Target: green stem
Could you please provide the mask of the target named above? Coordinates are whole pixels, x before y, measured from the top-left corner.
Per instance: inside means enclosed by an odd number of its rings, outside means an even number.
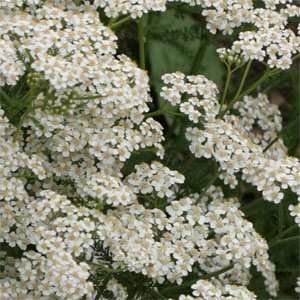
[[[299,228],[298,224],[294,224],[296,225],[293,225],[289,227],[285,230],[278,234],[276,238],[275,237],[273,241],[271,241],[271,244],[274,243],[282,238],[288,234],[292,232],[296,229],[300,230],[299,229]]]
[[[0,87],[0,94],[5,100],[10,102],[10,98],[4,90]]]
[[[200,194],[199,199],[200,199],[204,196],[207,191],[215,182],[218,178],[220,174],[219,169],[218,171],[217,167],[214,175],[207,184],[202,190]]]
[[[240,98],[241,98],[248,94],[254,90],[262,83],[267,79],[270,77],[280,73],[283,70],[277,69],[273,70],[269,70],[266,72],[256,81],[247,89],[241,94]]]
[[[279,134],[263,149],[263,152],[265,152],[269,150],[279,139],[280,135]]]
[[[150,118],[148,117],[153,117],[163,115],[164,113],[164,111],[160,109],[156,110],[156,111],[145,114],[145,117]]]
[[[236,93],[233,99],[229,104],[227,108],[228,109],[225,109],[223,113],[220,114],[220,117],[223,117],[228,110],[231,109],[235,102],[237,102],[240,98],[241,93],[244,87],[246,79],[248,75],[249,71],[251,67],[252,62],[250,59],[247,64],[241,80],[240,84]]]
[[[279,245],[285,243],[292,241],[295,241],[299,239],[300,237],[300,235],[296,235],[298,236],[294,236],[283,239],[275,240],[275,241],[270,243],[269,247],[270,249]]]
[[[143,19],[141,17],[137,22],[138,39],[139,45],[139,62],[140,68],[145,70],[145,39],[143,23]]]
[[[243,208],[244,210],[248,212],[250,210],[257,205],[261,203],[263,198],[258,198],[254,200],[250,203],[248,204],[246,204]]]
[[[160,109],[156,110],[156,111],[145,114],[145,116],[146,118],[158,116],[166,114],[168,114],[176,116],[182,116],[180,117],[184,116],[184,114],[179,112],[174,112],[161,109]]]
[[[265,152],[271,148],[279,139],[286,130],[292,126],[294,126],[294,122],[295,123],[299,122],[298,118],[294,118],[296,119],[294,120],[287,126],[279,132],[275,138],[264,148],[263,152]]]
[[[201,63],[203,59],[203,57],[205,53],[206,48],[208,44],[208,43],[204,42],[206,41],[200,40],[201,43],[198,49],[194,59],[190,70],[189,75],[195,75],[200,68],[199,62],[200,63]]]
[[[283,203],[282,200],[279,204],[278,209],[278,230],[279,236],[282,232],[284,227],[284,216]]]
[[[227,96],[229,86],[232,74],[231,67],[231,65],[230,64],[226,64],[227,70],[226,81],[223,94],[222,95],[221,102],[220,111],[222,111],[222,108],[225,102],[225,100]]]
[[[118,29],[121,26],[129,22],[130,20],[131,22],[131,17],[129,16],[127,16],[123,18],[118,21],[115,22],[109,25],[110,28],[114,30]]]
[[[245,96],[249,94],[253,91],[261,84],[270,77],[275,75],[281,72],[281,70],[276,69],[274,70],[270,70],[266,72],[256,81],[248,88],[243,92],[236,98],[232,101],[230,103],[225,110],[221,113],[219,117],[221,118],[232,108],[235,103],[236,102]]]
[[[237,101],[237,99],[239,99],[241,93],[244,87],[246,79],[248,75],[249,71],[251,67],[252,61],[250,60],[247,64],[245,70],[243,74],[242,79],[240,83],[239,87],[234,97],[233,102]]]
[[[232,269],[235,266],[232,264],[229,265],[217,271],[201,276],[199,279],[206,280],[204,279],[209,279],[215,277],[216,277]]]

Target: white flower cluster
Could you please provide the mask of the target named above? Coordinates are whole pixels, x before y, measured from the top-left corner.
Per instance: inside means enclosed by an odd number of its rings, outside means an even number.
[[[120,15],[124,15],[129,14],[133,18],[141,17],[144,14],[150,11],[166,11],[166,6],[167,0],[143,0],[139,1],[133,0],[95,0],[92,4],[96,7],[102,7],[108,17],[116,17]]]
[[[66,184],[59,188],[59,181],[55,181],[55,176],[63,180],[66,175],[51,174],[51,162],[47,161],[47,178],[42,185],[38,180],[38,185],[29,189],[22,180],[18,184],[18,190],[14,186],[7,189],[8,193],[1,194],[3,201],[0,208],[3,241],[11,247],[17,246],[24,251],[23,257],[14,261],[13,269],[0,284],[0,291],[8,300],[22,296],[27,297],[39,297],[55,296],[64,299],[79,299],[84,295],[89,296],[92,292],[92,284],[87,280],[89,276],[88,258],[102,253],[94,253],[93,247],[95,236],[102,241],[104,247],[109,249],[112,260],[126,266],[129,271],[141,273],[159,282],[168,281],[180,283],[197,262],[201,268],[200,272],[210,273],[232,264],[232,269],[219,278],[226,284],[233,280],[245,286],[249,281],[249,268],[252,262],[266,279],[266,286],[272,295],[276,294],[277,284],[274,274],[274,267],[269,260],[267,252],[268,248],[267,244],[253,229],[252,224],[245,220],[234,199],[225,200],[221,190],[212,187],[204,199],[199,199],[195,196],[173,201],[166,209],[166,213],[158,209],[146,209],[138,203],[125,206],[120,205],[104,214],[96,210],[76,206],[66,197],[44,188],[48,187],[72,195],[75,202],[75,191],[61,190]],[[1,167],[1,171],[8,182],[14,181],[16,171],[21,173],[28,161],[27,155],[22,153],[21,148],[13,148],[12,129],[2,115],[1,122],[3,144],[8,146],[9,157]],[[148,178],[157,184],[160,180],[170,189],[169,183],[180,183],[184,179],[176,172],[172,172],[157,162],[143,169],[150,172]],[[33,143],[26,151],[32,153],[42,148],[47,149],[41,156],[50,151],[45,144],[37,143],[35,148]],[[31,244],[37,247],[35,251],[26,251]],[[165,176],[160,179],[154,176],[163,171]],[[17,160],[19,165],[14,164],[17,154],[24,158]],[[81,168],[88,172],[92,170],[92,165],[89,170],[83,163]],[[76,258],[86,257],[85,261],[77,262]],[[59,156],[52,151],[52,159]],[[65,170],[72,169],[72,161]],[[53,177],[53,182],[49,181],[49,177]],[[2,158],[7,154],[1,152]],[[215,233],[210,237],[211,232]]]
[[[25,69],[22,63],[18,58],[14,44],[9,40],[0,38],[0,86],[4,86],[5,84],[12,85],[16,84],[18,78],[23,74]]]
[[[215,118],[219,111],[219,104],[216,100],[218,90],[216,85],[201,75],[193,76],[186,76],[179,72],[175,73],[162,75],[163,84],[167,85],[162,88],[161,96],[169,101],[174,106],[178,105],[181,112],[187,115],[190,120],[196,123],[198,122],[200,118],[207,120]]]
[[[0,210],[1,221],[0,232],[0,243],[4,242],[10,247],[17,247],[23,251],[23,257],[14,261],[12,270],[8,270],[7,278],[0,280],[0,292],[2,299],[34,299],[56,295],[62,299],[77,299],[91,293],[93,288],[92,283],[87,281],[90,275],[88,265],[84,262],[78,262],[73,258],[82,254],[87,255],[93,242],[92,236],[90,232],[94,230],[95,225],[91,219],[87,218],[91,213],[88,209],[75,207],[65,196],[61,196],[51,191],[42,191],[35,200],[26,189],[24,176],[22,179],[22,171],[28,161],[27,155],[22,153],[17,143],[12,142],[11,131],[6,119],[1,116],[1,145],[4,141],[5,147],[1,148],[0,156],[1,160],[1,190],[0,197],[1,201]],[[29,250],[33,244],[37,251]]]
[[[124,58],[120,64],[112,55],[116,53],[116,47],[115,42],[116,38],[112,31],[101,24],[96,11],[86,7],[80,9],[75,7],[72,9],[65,10],[60,7],[56,7],[50,4],[45,4],[40,8],[34,10],[34,13],[26,13],[23,11],[6,11],[4,10],[0,12],[0,37],[7,39],[13,38],[19,57],[23,57],[24,64],[32,61],[31,67],[34,70],[41,73],[44,79],[49,80],[51,84],[56,90],[60,90],[77,86],[83,91],[87,91],[96,92],[101,95],[106,95],[113,92],[113,87],[118,87],[124,76],[118,76],[118,69],[120,73],[126,69]],[[21,75],[24,68],[18,59],[18,63],[13,65],[16,70],[12,70],[12,77],[15,73],[14,84],[17,77]],[[16,60],[14,51],[5,50],[11,58],[11,60]]]
[[[113,293],[114,299],[122,300],[126,300],[128,296],[126,289],[118,282],[114,279],[111,279],[107,284],[106,289],[111,292]],[[100,298],[101,300],[105,300],[105,298]]]
[[[258,191],[262,191],[262,195],[266,200],[278,203],[283,199],[283,189],[289,188],[300,197],[300,180],[299,176],[300,172],[300,163],[298,159],[287,156],[286,150],[283,144],[282,140],[277,141],[267,152],[263,151],[266,147],[277,135],[281,128],[281,118],[279,110],[273,105],[269,104],[265,95],[261,94],[256,98],[247,96],[235,106],[241,116],[230,115],[225,117],[225,121],[219,118],[214,118],[217,114],[216,109],[209,119],[206,120],[201,128],[195,127],[188,128],[186,132],[186,137],[190,143],[190,150],[197,157],[214,158],[219,164],[221,171],[220,178],[233,189],[238,183],[236,175],[241,173],[242,179],[250,183],[256,187]],[[162,78],[172,78],[162,90],[161,96],[174,105],[180,102],[181,98],[184,105],[185,99],[181,95],[181,91],[185,89],[187,90],[191,87],[181,79],[182,85],[176,85],[177,81],[178,75],[174,76],[167,74]],[[200,83],[199,87],[204,95],[212,87],[210,81],[204,90]],[[210,98],[211,103],[208,107],[217,107],[217,101],[216,97]],[[171,93],[165,93],[171,83],[174,88]],[[199,92],[200,96],[198,99],[201,103],[203,96]],[[188,118],[193,119],[194,112],[190,111],[191,116]],[[173,94],[177,97],[175,103]],[[294,208],[293,209],[294,214],[297,214]],[[181,86],[187,84],[186,88]]]
[[[178,300],[203,300],[201,299],[209,300],[213,300],[217,299],[224,300],[228,299],[233,300],[253,300],[258,298],[254,294],[242,286],[232,285],[226,284],[228,285],[222,286],[216,279],[212,282],[207,280],[200,280],[192,285],[193,293],[192,291],[193,296],[189,296],[181,295]]]
[[[205,198],[199,204],[195,203],[200,200],[195,196],[183,198],[177,201],[173,201],[166,208],[166,213],[158,209],[145,209],[141,204],[115,210],[108,213],[102,226],[98,227],[98,234],[105,246],[109,248],[113,258],[117,262],[125,264],[130,271],[141,273],[161,283],[166,279],[173,282],[181,283],[184,276],[191,272],[194,265],[198,262],[202,272],[211,273],[232,264],[232,269],[225,273],[220,277],[223,282],[227,282],[233,279],[245,286],[249,281],[249,270],[251,263],[264,275],[266,286],[271,295],[275,295],[278,288],[274,273],[275,267],[269,260],[267,243],[253,230],[252,224],[243,218],[243,214],[238,208],[237,202],[233,199],[224,199],[221,191],[212,187]]]
[[[266,9],[255,9],[249,21],[252,24],[256,27],[256,31],[247,31],[239,33],[239,40],[233,42],[232,51],[237,55],[241,55],[244,60],[254,60],[263,61],[265,60],[270,68],[287,69],[291,66],[293,56],[299,53],[300,45],[300,37],[297,35],[290,29],[286,27],[289,15],[285,13],[278,12]]]
[[[180,284],[189,273],[194,272],[201,277],[228,268],[213,281],[198,281],[193,287],[193,296],[226,299],[256,299],[245,287],[250,281],[250,268],[253,264],[264,277],[266,287],[271,296],[275,296],[278,288],[274,266],[269,259],[267,243],[254,229],[252,224],[244,218],[236,199],[225,199],[221,190],[212,186],[202,198],[197,195],[177,199],[178,185],[184,182],[184,176],[156,161],[137,165],[134,171],[124,178],[122,169],[132,153],[151,147],[159,157],[163,157],[163,128],[157,121],[144,115],[149,111],[148,104],[151,100],[147,73],[124,55],[117,56],[116,35],[101,23],[95,7],[104,6],[107,13],[114,16],[124,12],[139,17],[144,11],[164,9],[166,1],[94,1],[93,5],[76,6],[72,1],[16,1],[0,1],[0,86],[17,84],[19,79],[26,74],[28,92],[24,97],[29,105],[17,128],[11,125],[0,107],[0,242],[7,248],[16,250],[18,258],[6,257],[6,262],[0,281],[0,294],[3,299],[92,299],[95,292],[91,276],[102,263],[102,256],[108,253],[110,268],[124,267],[127,272],[141,273],[157,284],[167,281]],[[299,195],[299,162],[286,156],[282,142],[275,143],[269,153],[263,153],[263,148],[280,130],[280,116],[274,107],[267,108],[266,96],[260,95],[258,99],[249,97],[241,104],[235,105],[241,117],[227,117],[226,122],[217,118],[219,111],[216,85],[202,76],[187,76],[177,73],[165,75],[162,96],[175,105],[195,123],[204,122],[204,129],[189,128],[186,135],[191,144],[191,151],[198,157],[215,158],[224,172],[219,176],[234,187],[237,173],[242,172],[243,178],[262,190],[265,199],[277,202],[282,198],[281,189],[290,188]],[[247,0],[242,7],[237,0],[230,6],[224,8],[223,1],[200,1],[204,6],[213,10],[238,12],[240,7],[247,8]],[[129,298],[125,288],[113,278],[104,287],[118,300]],[[149,208],[141,204],[152,196],[165,202],[165,209]],[[254,133],[257,123],[264,133]],[[265,114],[256,111],[257,107],[264,108]],[[98,250],[96,243],[101,243],[102,250]],[[298,215],[292,206],[292,214]]]
[[[293,55],[299,53],[300,43],[300,37],[292,30],[287,26],[289,17],[300,16],[300,6],[288,4],[293,1],[272,1],[268,0],[264,1],[265,8],[257,8],[255,1],[251,0],[214,1],[208,0],[183,0],[178,2],[182,2],[191,5],[200,5],[202,9],[202,14],[206,20],[208,30],[214,34],[219,30],[226,34],[231,34],[235,28],[237,28],[244,24],[252,25],[253,29],[239,33],[239,39],[233,43],[232,50],[235,55],[240,56],[245,60],[255,60],[262,61],[266,60],[268,65],[272,68],[288,69],[292,63]],[[94,5],[103,7],[107,15],[115,17],[121,14],[130,14],[133,18],[140,17],[149,10],[160,11],[165,11],[167,3],[175,1],[169,0],[124,1],[97,0]],[[282,6],[278,8],[279,3]]]
[[[177,172],[169,169],[162,164],[158,162],[154,162],[149,165],[145,163],[135,166],[136,172],[130,174],[126,179],[127,183],[136,194],[150,194],[157,193],[157,196],[161,198],[166,197],[169,199],[175,194],[174,190],[178,184],[182,184],[184,181],[184,176]]]
[[[99,80],[104,70],[112,68],[116,61],[106,56],[117,50],[113,46],[116,38],[113,33],[102,25],[97,17],[96,8],[102,7],[109,17],[116,17],[121,14],[130,14],[134,19],[149,11],[164,11],[168,2],[175,2],[164,0],[146,0],[140,1],[116,0],[96,0],[90,5],[75,6],[71,1],[67,1],[68,11],[66,12],[44,1],[4,1],[1,6],[6,8],[21,7],[24,2],[34,11],[34,15],[26,15],[22,12],[3,10],[0,14],[0,38],[8,39],[7,33],[13,34],[15,43],[19,44],[18,53],[26,61],[35,59],[32,68],[38,72],[42,72],[45,78],[51,82],[56,89],[61,89],[81,84],[81,89],[103,92],[105,86],[109,85],[108,91],[114,86],[109,77],[104,82]],[[198,0],[183,0],[179,1],[191,5],[200,5],[206,20],[208,30],[215,34],[218,29],[224,33],[232,33],[233,29],[249,23],[254,29],[247,31],[240,32],[238,40],[234,41],[231,50],[234,55],[239,56],[244,60],[251,60],[266,61],[271,68],[288,69],[292,63],[293,56],[299,53],[300,43],[300,37],[288,26],[288,18],[300,15],[300,6],[287,4],[291,1],[265,1],[265,8],[257,8],[253,0],[216,1]],[[15,83],[15,79],[24,72],[24,67],[16,56],[15,49],[5,50],[16,64],[11,65],[11,75],[7,73],[7,82]],[[43,26],[35,26],[36,21],[44,20]],[[63,71],[63,78],[57,76],[58,71]],[[281,9],[277,8],[277,4],[281,4]],[[93,43],[87,43],[87,39],[93,41]],[[14,80],[9,82],[10,76]],[[34,10],[33,5],[37,5]]]
[[[17,7],[22,7],[23,5],[34,6],[40,4],[42,0],[1,0],[0,3],[0,8],[11,9],[13,9]]]
[[[0,214],[1,218],[0,241],[9,247],[20,249],[21,257],[13,262],[11,270],[0,282],[0,293],[5,299],[30,298],[41,299],[45,298],[74,299],[89,298],[93,292],[93,284],[89,280],[91,273],[89,259],[94,255],[93,246],[95,241],[96,225],[106,221],[106,216],[85,206],[90,206],[98,209],[107,204],[111,207],[135,204],[138,197],[122,179],[121,168],[132,152],[148,147],[155,147],[160,155],[164,154],[161,144],[163,140],[162,125],[150,118],[145,118],[144,113],[149,110],[147,104],[150,100],[147,74],[125,56],[114,57],[116,50],[114,34],[101,24],[96,12],[45,4],[42,8],[29,12],[17,11],[1,11],[0,26],[1,35],[15,39],[15,51],[24,56],[24,60],[35,72],[28,81],[30,90],[26,101],[31,101],[32,108],[18,130],[11,126],[0,109]],[[20,74],[13,77],[14,73],[4,78],[5,84],[14,84]],[[6,54],[9,60],[1,61],[1,66],[9,71],[10,55]],[[166,173],[164,179],[166,183],[171,181]],[[112,284],[111,288],[114,293],[117,287]]]
[[[297,280],[297,285],[295,289],[296,292],[299,293],[300,293],[300,277],[298,277]]]
[[[291,216],[295,218],[295,221],[298,225],[300,228],[300,203],[299,203],[295,205],[289,205],[288,210],[289,208],[290,214]]]
[[[239,114],[241,127],[248,133],[250,138],[253,143],[260,145],[263,147],[267,147],[269,143],[276,138],[278,133],[282,130],[282,117],[277,105],[271,103],[268,99],[267,95],[259,93],[256,97],[249,96],[245,96],[242,101],[239,101],[235,103],[233,108],[237,110]],[[282,143],[281,144],[282,140],[279,140],[274,147],[270,148],[270,151],[277,149],[276,154],[277,158],[286,156],[286,149]],[[282,149],[282,153],[278,152]]]
[[[282,200],[283,196],[282,189],[289,188],[299,196],[300,195],[299,186],[300,162],[295,158],[288,157],[280,158],[273,158],[264,153],[262,147],[253,143],[247,134],[242,128],[238,118],[233,117],[225,121],[218,119],[216,121],[205,124],[205,129],[193,128],[189,128],[186,135],[187,139],[191,142],[190,149],[197,157],[214,158],[219,164],[224,173],[219,177],[224,180],[225,184],[229,184],[233,188],[238,184],[235,174],[242,172],[242,179],[250,183],[256,187],[258,191],[262,191],[262,195],[266,200],[278,203]],[[231,125],[229,121],[235,121]]]

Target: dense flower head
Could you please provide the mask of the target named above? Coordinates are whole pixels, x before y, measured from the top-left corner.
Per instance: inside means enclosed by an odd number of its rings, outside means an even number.
[[[300,43],[299,35],[287,27],[289,17],[300,16],[300,7],[296,4],[291,4],[292,0],[273,1],[265,0],[263,8],[258,8],[253,0],[216,1],[198,0],[188,0],[176,1],[172,0],[146,1],[124,1],[98,0],[93,4],[102,6],[109,17],[115,17],[121,14],[129,14],[134,18],[139,17],[151,10],[158,11],[165,11],[167,3],[177,2],[186,3],[193,6],[198,4],[202,9],[202,14],[205,18],[208,30],[213,33],[220,31],[226,34],[231,34],[233,30],[245,24],[250,24],[255,28],[250,31],[242,31],[239,35],[239,39],[233,43],[232,47],[233,51],[236,55],[241,55],[244,60],[250,60],[266,61],[271,68],[288,69],[292,63],[292,59],[295,54],[299,53]]]
[[[181,112],[187,115],[190,120],[196,123],[201,119],[209,120],[210,119],[216,117],[219,111],[219,104],[216,99],[218,91],[217,86],[202,75],[190,76],[186,76],[183,74],[178,72],[176,73],[162,75],[162,79],[165,85],[162,89],[161,96],[168,101],[174,106],[178,105]]]
[[[57,6],[48,3],[37,9],[32,13],[27,13],[21,10],[13,11],[0,11],[0,37],[7,39],[14,39],[14,44],[17,54],[11,50],[10,58],[16,60],[15,56],[22,57],[23,64],[29,62],[33,70],[42,74],[42,78],[49,81],[52,86],[57,90],[61,90],[76,86],[83,91],[97,92],[103,94],[109,89],[105,89],[106,83],[112,87],[114,80],[117,87],[117,79],[111,78],[114,69],[127,68],[119,65],[117,60],[110,56],[116,52],[115,36],[112,31],[101,23],[98,17],[97,12],[87,7],[81,9],[74,7],[67,10],[63,7]],[[17,65],[16,76],[24,73],[25,68]]]
[[[193,292],[192,293],[193,296],[189,296],[181,295],[178,300],[191,300],[195,299],[199,300],[203,299],[212,300],[217,299],[224,300],[228,299],[235,300],[243,299],[248,300],[252,300],[257,299],[255,295],[244,287],[235,285],[227,285],[223,286],[216,280],[211,281],[205,280],[200,280],[192,285]]]
[[[10,182],[14,180],[14,172],[21,172],[31,158],[36,157],[38,148],[45,168],[46,175],[41,176],[34,186],[29,182],[19,182],[20,190],[11,189],[13,195],[5,193],[0,196],[5,200],[1,207],[3,239],[10,247],[17,246],[24,251],[23,258],[14,262],[13,267],[19,275],[19,281],[11,273],[1,284],[1,291],[11,297],[26,295],[42,296],[55,295],[64,299],[79,299],[77,295],[89,295],[92,291],[92,284],[88,281],[89,273],[88,261],[92,256],[95,263],[99,255],[93,246],[95,235],[103,242],[103,246],[109,249],[113,261],[132,272],[141,273],[161,283],[166,280],[179,283],[190,272],[196,262],[200,263],[202,272],[213,272],[232,263],[234,268],[219,278],[225,282],[238,278],[241,284],[247,284],[249,277],[249,267],[252,262],[266,278],[266,284],[271,294],[275,294],[277,289],[273,265],[268,259],[267,244],[253,229],[252,224],[245,220],[235,199],[229,199],[225,203],[221,189],[211,188],[203,199],[198,199],[196,195],[172,201],[166,208],[165,212],[159,209],[147,209],[138,203],[136,198],[141,191],[134,189],[134,173],[124,182],[114,174],[110,174],[106,183],[105,173],[93,173],[99,175],[98,188],[106,193],[101,196],[110,205],[117,207],[104,213],[85,207],[78,207],[71,203],[81,197],[81,186],[73,178],[73,190],[65,183],[62,187],[55,178],[59,177],[64,180],[68,173],[51,172],[51,163],[40,149],[46,149],[59,159],[59,155],[44,142],[26,148],[26,154],[19,148],[10,148],[12,155],[21,155],[23,159],[18,166],[12,165],[14,161],[7,160],[8,168],[5,177]],[[158,163],[153,163],[150,167],[145,165],[142,170],[160,196],[161,187],[170,197],[170,184],[182,183],[183,177]],[[3,130],[2,137],[7,139],[7,146],[12,139],[8,137],[11,129],[6,119],[2,117]],[[134,202],[122,202],[124,195],[122,186],[127,189],[128,197]],[[96,170],[88,169],[86,164],[81,164],[85,172],[97,172],[97,166],[90,165]],[[114,187],[105,185],[110,182],[111,178],[120,182]],[[34,253],[26,251],[29,245],[36,245]],[[35,173],[39,174],[40,165],[31,167]],[[209,231],[214,231],[216,238],[208,239]],[[64,167],[72,173],[72,161]],[[28,273],[38,271],[39,276],[28,277]],[[86,257],[83,262],[77,263],[75,257]],[[111,187],[123,195],[115,195],[113,190],[104,190]],[[101,194],[89,194],[90,198],[96,199]],[[19,295],[17,286],[23,286],[23,292]],[[60,273],[67,265],[68,273]],[[35,288],[41,280],[45,280],[39,288]],[[156,176],[162,172],[166,172],[162,177]],[[137,173],[143,167],[137,166]],[[63,282],[60,276],[66,276]]]
[[[162,88],[162,97],[173,105],[178,106],[180,110],[188,115],[189,119],[195,123],[194,127],[187,128],[186,137],[190,144],[190,151],[198,158],[204,157],[208,159],[212,158],[217,161],[220,167],[220,178],[233,189],[238,183],[237,175],[241,173],[242,179],[254,185],[266,200],[278,203],[284,198],[283,190],[289,188],[300,197],[299,184],[300,165],[299,160],[288,156],[287,151],[281,139],[277,140],[267,152],[266,147],[275,140],[282,127],[282,119],[278,107],[269,103],[266,95],[260,94],[256,97],[247,96],[241,101],[236,103],[234,107],[240,115],[226,115],[224,120],[218,117],[219,108],[217,94],[209,92],[214,86],[211,82],[200,77],[202,81],[195,84],[192,90],[190,83],[183,74],[164,74],[163,79],[166,86]],[[183,111],[181,106],[186,104],[186,97],[182,96],[184,91],[187,95],[191,94],[196,98],[194,102],[203,103],[203,94],[207,98],[204,113],[212,108],[212,113],[207,115],[211,118],[202,119],[202,127],[196,125],[200,121],[199,117],[195,118],[194,115],[203,116],[201,104],[192,110]],[[296,208],[290,208],[296,217]],[[169,88],[170,81],[173,85]],[[198,91],[193,95],[193,90]]]
[[[184,176],[176,171],[171,170],[162,164],[158,162],[154,162],[150,165],[143,163],[135,166],[136,172],[131,173],[126,179],[128,184],[135,193],[150,194],[156,193],[159,198],[166,197],[170,200],[174,195],[178,184],[182,184],[184,181]]]
[[[158,209],[145,209],[142,205],[137,205],[112,211],[107,215],[104,224],[98,228],[99,237],[103,239],[104,245],[109,247],[115,261],[125,263],[130,271],[141,273],[161,283],[166,279],[173,282],[181,283],[184,276],[191,272],[194,264],[200,263],[202,271],[209,273],[228,266],[232,263],[233,268],[219,278],[224,282],[230,281],[231,276],[242,284],[246,284],[249,279],[249,268],[252,262],[266,279],[266,286],[271,294],[276,294],[277,285],[274,273],[274,266],[269,260],[267,252],[268,247],[266,243],[253,229],[252,224],[244,219],[235,199],[228,199],[224,202],[223,193],[213,187],[209,191],[205,199],[198,203],[197,195],[173,201],[166,208],[166,214]],[[207,239],[210,231],[214,231],[214,239]],[[133,249],[130,241],[136,241]]]

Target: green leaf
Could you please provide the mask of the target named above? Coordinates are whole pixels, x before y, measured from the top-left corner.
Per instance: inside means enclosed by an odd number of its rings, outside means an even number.
[[[192,73],[205,75],[208,79],[212,80],[222,87],[224,71],[223,65],[218,58],[214,44],[208,39],[208,33],[201,21],[194,18],[190,15],[185,13],[178,13],[175,9],[170,9],[162,15],[157,13],[148,16],[147,33],[147,54],[149,62],[151,82],[155,92],[158,96],[162,86],[161,76],[166,73],[179,71],[188,74]]]

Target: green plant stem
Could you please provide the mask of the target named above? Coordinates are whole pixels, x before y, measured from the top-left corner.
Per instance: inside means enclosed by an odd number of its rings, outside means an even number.
[[[285,230],[278,234],[277,237],[276,237],[270,242],[273,243],[274,243],[284,237],[288,234],[292,232],[296,229],[299,229],[299,226],[296,224],[293,225],[289,227]]]
[[[110,28],[114,30],[118,29],[119,27],[131,21],[131,17],[129,16],[127,16],[123,18],[118,21],[114,22],[108,26],[110,27]]]
[[[244,87],[246,79],[250,70],[252,63],[251,59],[246,65],[246,67],[242,77],[242,79],[239,86],[237,91],[232,101],[234,102],[238,100],[236,99],[239,99],[241,93]]]
[[[145,115],[148,119],[148,117],[153,117],[162,115],[167,114],[178,116],[183,116],[185,115],[179,112],[173,112],[162,109],[159,109],[157,110],[156,111],[145,114]]]
[[[269,248],[272,248],[282,244],[287,243],[291,241],[295,241],[299,239],[300,239],[300,235],[296,235],[298,236],[287,237],[289,238],[275,240],[275,241],[270,243]]]
[[[279,134],[264,148],[263,152],[265,152],[269,150],[279,139],[280,135]]]
[[[283,203],[282,200],[279,204],[278,209],[278,233],[281,234],[283,230],[284,226],[284,216]]]
[[[216,277],[232,269],[235,266],[232,264],[229,265],[217,271],[201,276],[199,279],[209,279],[215,277]]]
[[[203,59],[203,57],[205,53],[206,48],[208,44],[209,43],[205,43],[201,38],[201,43],[198,49],[194,59],[190,70],[189,75],[195,75],[197,72],[199,68],[199,63],[201,63]]]
[[[251,210],[251,209],[262,202],[263,198],[258,198],[254,200],[250,203],[243,206],[243,209],[247,211]]]
[[[10,98],[2,88],[0,86],[0,94],[6,101],[10,101]]]
[[[275,138],[264,148],[263,152],[265,152],[269,150],[279,139],[286,129],[289,128],[289,127],[295,125],[293,124],[299,122],[298,118],[297,118],[294,120],[287,126],[279,132]]]
[[[138,39],[139,45],[139,64],[140,68],[145,70],[145,39],[143,23],[143,19],[141,17],[137,22]]]
[[[280,73],[282,71],[278,69],[274,69],[276,70],[269,70],[267,71],[256,81],[248,88],[237,97],[234,98],[227,107],[219,116],[221,118],[232,108],[235,103],[236,102],[256,89],[256,88],[270,77]]]
[[[231,65],[230,64],[226,64],[227,70],[226,80],[223,94],[222,95],[221,102],[220,111],[222,111],[222,108],[225,102],[225,100],[227,96],[229,86],[232,75]]]
[[[204,196],[207,191],[214,183],[218,178],[220,174],[219,170],[217,169],[214,175],[208,183],[202,190],[200,194],[199,199],[200,199]]]
[[[252,64],[252,62],[250,59],[249,61],[246,65],[246,67],[241,80],[240,84],[236,93],[233,99],[229,104],[227,108],[225,109],[223,113],[221,111],[220,117],[223,117],[226,113],[234,104],[236,102],[240,99],[240,96],[244,87],[245,83],[247,77]]]

